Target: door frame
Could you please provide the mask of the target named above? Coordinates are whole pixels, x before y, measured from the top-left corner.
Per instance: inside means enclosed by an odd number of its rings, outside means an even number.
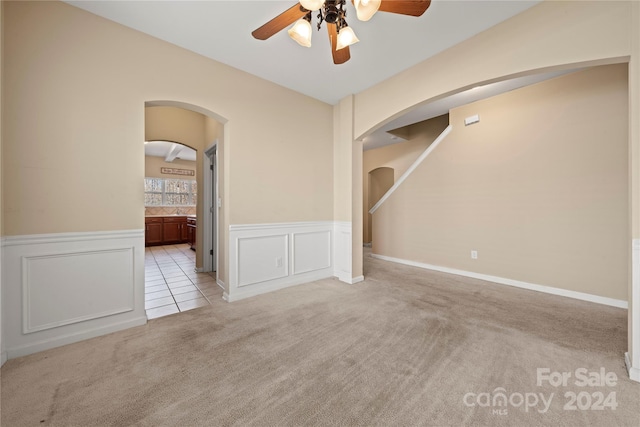
[[[204,205],[202,222],[203,232],[203,239],[201,247],[203,251],[203,272],[216,271],[219,264],[219,249],[218,205],[217,201],[219,197],[218,185],[219,181],[218,177],[217,150],[218,141],[217,139],[204,151],[203,162],[203,197]],[[213,249],[213,256],[208,255]],[[196,227],[200,227],[199,222]]]

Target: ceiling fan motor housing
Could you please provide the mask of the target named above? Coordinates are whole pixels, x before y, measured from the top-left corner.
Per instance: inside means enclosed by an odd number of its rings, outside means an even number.
[[[342,8],[346,0],[326,0],[324,7],[324,20],[329,23],[333,24],[338,23],[340,19],[343,12]]]

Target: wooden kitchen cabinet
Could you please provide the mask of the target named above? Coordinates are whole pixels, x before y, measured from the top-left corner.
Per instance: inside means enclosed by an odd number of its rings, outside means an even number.
[[[189,229],[186,216],[167,216],[163,217],[145,217],[145,246],[162,245],[169,244],[186,243],[190,242],[189,233]]]
[[[172,244],[181,243],[182,241],[183,230],[186,226],[186,217],[175,217],[163,217],[163,244]]]
[[[145,220],[145,246],[149,246],[158,245],[162,244],[163,240],[163,223],[162,218],[154,217],[146,217]]]
[[[186,218],[184,222],[182,223],[181,224],[181,243],[188,243],[190,242],[189,237],[189,231],[188,222],[189,218]]]

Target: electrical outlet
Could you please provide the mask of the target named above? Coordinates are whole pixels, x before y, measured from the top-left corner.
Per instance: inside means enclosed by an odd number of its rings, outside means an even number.
[[[476,250],[472,250],[471,253],[471,258],[474,259],[478,259],[478,252]]]
[[[276,267],[282,267],[283,263],[282,257],[277,257],[276,260]]]

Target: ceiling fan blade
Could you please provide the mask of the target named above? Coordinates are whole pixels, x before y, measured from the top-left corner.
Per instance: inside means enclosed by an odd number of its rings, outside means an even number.
[[[298,3],[279,15],[252,32],[253,37],[260,40],[266,40],[272,36],[304,16],[309,12]]]
[[[380,11],[413,16],[420,16],[430,7],[431,0],[382,0],[379,10]]]
[[[336,23],[332,24],[325,21],[327,27],[331,45],[333,60],[334,64],[342,64],[346,62],[350,59],[350,50],[348,46],[340,50],[336,50],[337,40],[337,30]]]

